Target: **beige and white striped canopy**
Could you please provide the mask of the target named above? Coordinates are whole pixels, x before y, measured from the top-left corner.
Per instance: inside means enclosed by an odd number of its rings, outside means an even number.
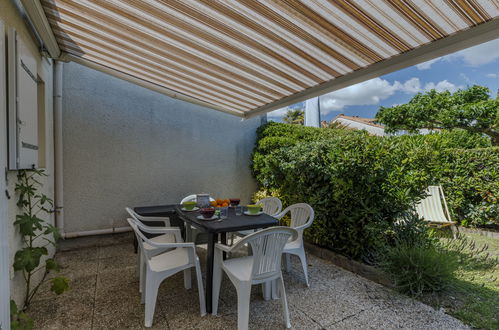
[[[334,90],[334,82],[340,78],[434,42],[498,19],[499,13],[499,0],[260,0],[41,0],[44,11],[61,50],[75,56],[118,71],[204,102],[214,108],[245,117],[275,109],[275,108],[307,97],[307,91],[314,90],[317,95],[323,86],[330,86],[321,91]]]

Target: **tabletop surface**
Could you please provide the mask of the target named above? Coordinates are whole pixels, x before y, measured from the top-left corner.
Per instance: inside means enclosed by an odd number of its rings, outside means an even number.
[[[244,215],[236,216],[234,208],[229,208],[227,218],[220,221],[216,220],[201,220],[196,218],[201,214],[196,211],[185,211],[181,210],[181,206],[177,204],[176,208],[178,216],[185,221],[205,232],[212,233],[234,232],[236,231],[254,229],[265,228],[278,225],[278,219],[264,213],[257,215]]]

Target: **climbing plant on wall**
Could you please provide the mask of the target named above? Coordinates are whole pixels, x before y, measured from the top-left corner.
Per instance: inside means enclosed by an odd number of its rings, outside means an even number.
[[[21,214],[16,215],[15,225],[17,226],[22,237],[23,247],[15,253],[13,269],[22,273],[25,283],[25,293],[22,306],[13,308],[14,312],[12,319],[13,328],[18,326],[22,328],[28,324],[25,320],[25,312],[41,285],[47,281],[51,283],[50,290],[59,295],[66,291],[69,287],[69,280],[62,276],[47,278],[49,272],[60,272],[60,265],[52,258],[47,258],[42,262],[44,256],[48,255],[48,246],[55,245],[60,236],[57,228],[45,221],[42,216],[52,212],[53,202],[50,198],[40,192],[41,185],[39,178],[46,175],[43,170],[33,169],[35,170],[19,170],[18,175],[18,181],[15,189],[19,196],[17,206],[22,210]],[[37,276],[41,276],[41,280],[35,281]]]

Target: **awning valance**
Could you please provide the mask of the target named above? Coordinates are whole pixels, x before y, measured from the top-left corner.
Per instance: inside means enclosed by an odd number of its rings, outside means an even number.
[[[202,102],[211,107],[245,117],[261,113],[369,78],[390,65],[407,65],[409,57],[415,50],[413,61],[420,61],[441,55],[433,44],[451,37],[466,47],[466,38],[491,39],[498,36],[499,0],[340,0],[336,1],[316,0],[265,0],[218,1],[214,0],[41,0],[43,9],[61,50],[76,58],[109,68]],[[484,31],[459,39],[458,34],[481,27]]]

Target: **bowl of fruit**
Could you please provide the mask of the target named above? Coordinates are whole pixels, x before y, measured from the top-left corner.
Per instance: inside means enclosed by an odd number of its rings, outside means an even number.
[[[215,212],[215,208],[211,207],[207,208],[201,208],[199,212],[205,219],[209,219],[212,218]]]
[[[240,200],[239,198],[230,198],[229,201],[230,201],[230,205],[233,207],[237,206],[238,204],[239,206]]]
[[[213,207],[217,208],[224,207],[228,207],[230,203],[230,200],[228,199],[216,199],[215,201],[211,201],[210,204]]]

